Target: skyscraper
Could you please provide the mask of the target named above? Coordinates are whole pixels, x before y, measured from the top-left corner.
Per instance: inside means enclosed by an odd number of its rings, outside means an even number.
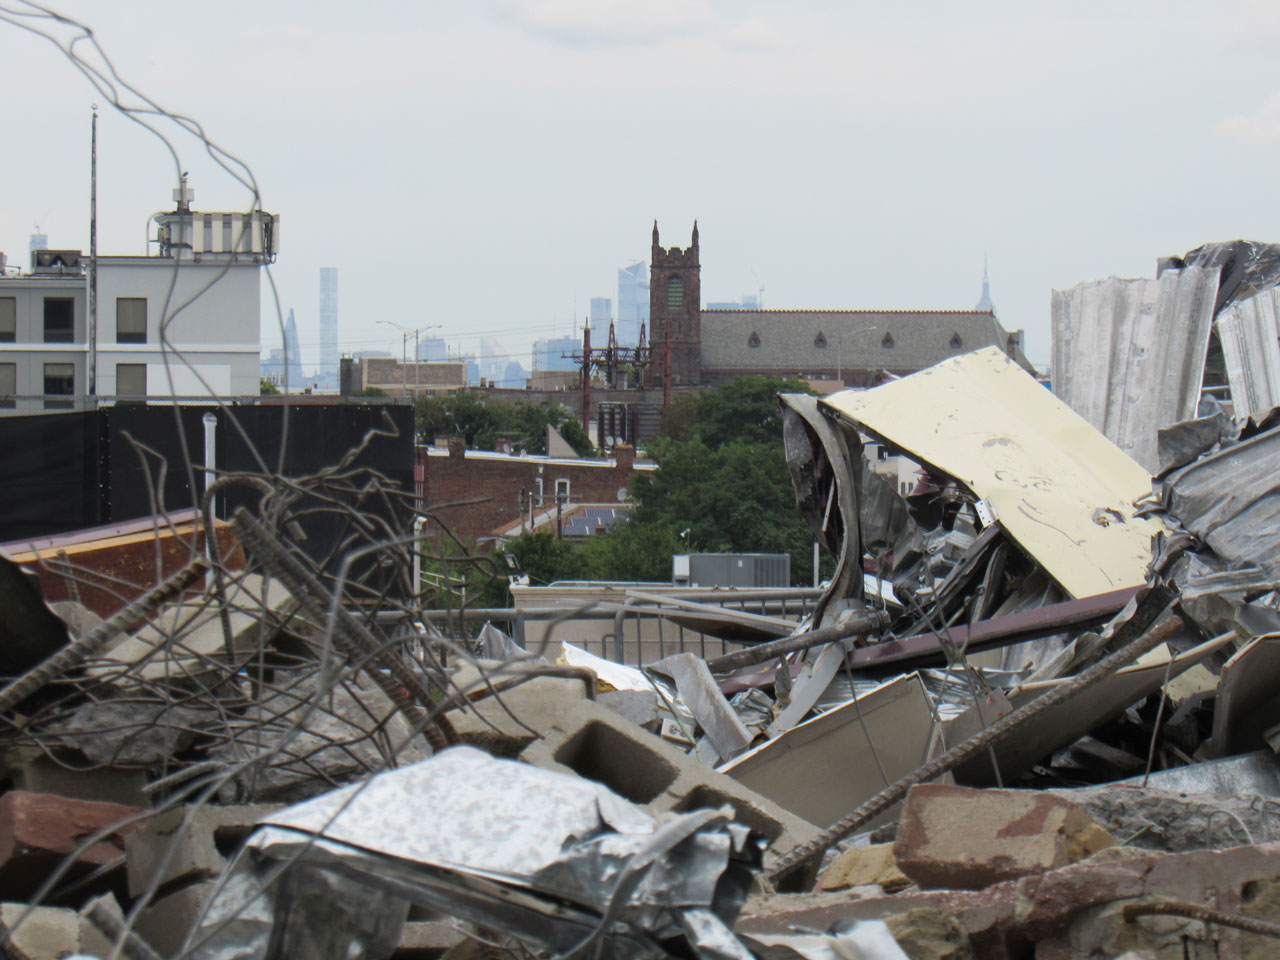
[[[616,332],[619,346],[636,346],[639,341],[640,324],[648,325],[650,317],[650,304],[648,264],[639,261],[618,270],[618,308]]]
[[[299,391],[303,389],[303,377],[300,359],[300,347],[294,311],[291,307],[284,331],[285,377],[286,392]]]
[[[328,386],[335,386],[338,380],[339,366],[338,343],[338,269],[334,267],[324,267],[320,269],[319,298],[320,352],[319,378]]]
[[[590,308],[589,317],[592,328],[597,330],[606,331],[609,323],[612,318],[612,307],[613,303],[611,298],[590,298]]]

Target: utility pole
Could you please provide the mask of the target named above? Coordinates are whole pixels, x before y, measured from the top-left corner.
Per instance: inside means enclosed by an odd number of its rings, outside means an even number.
[[[88,343],[87,360],[86,393],[91,396],[96,394],[96,359],[97,309],[97,225],[96,202],[97,170],[97,105],[93,103],[91,126],[91,200],[90,223],[90,246],[88,288],[88,326],[87,337]]]

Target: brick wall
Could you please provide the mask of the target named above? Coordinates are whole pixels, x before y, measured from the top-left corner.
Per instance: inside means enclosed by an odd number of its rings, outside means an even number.
[[[422,481],[421,492],[424,506],[450,527],[467,544],[521,518],[522,503],[527,514],[529,490],[537,497],[538,479],[542,480],[543,504],[534,511],[555,507],[556,480],[568,480],[570,503],[618,503],[620,490],[630,491],[635,456],[631,447],[618,447],[613,460],[575,460],[530,456],[525,457],[465,450],[455,437],[448,451],[420,446],[416,448]],[[651,465],[641,464],[639,470],[652,469]],[[481,502],[456,503],[477,500]]]

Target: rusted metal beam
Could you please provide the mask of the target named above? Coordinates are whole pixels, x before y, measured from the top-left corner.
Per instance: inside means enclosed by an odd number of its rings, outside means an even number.
[[[978,622],[971,627],[959,625],[950,628],[950,637],[966,654],[1101,623],[1118,613],[1138,592],[1139,588],[1135,587],[1015,613]],[[913,667],[946,664],[946,658],[936,633],[925,633],[910,637],[890,640],[855,649],[849,653],[849,666],[854,669],[869,669],[892,666],[898,671],[908,666]]]

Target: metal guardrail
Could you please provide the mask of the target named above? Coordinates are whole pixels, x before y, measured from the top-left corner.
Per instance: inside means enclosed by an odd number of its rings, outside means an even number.
[[[578,608],[568,605],[540,607],[474,608],[420,611],[420,618],[442,629],[447,634],[462,634],[464,625],[490,622],[506,630],[518,646],[527,647],[527,626],[530,622],[569,621],[612,621],[613,629],[582,645],[592,652],[619,663],[626,663],[628,645],[634,646],[636,666],[676,653],[693,652],[704,658],[720,655],[751,644],[713,638],[674,621],[691,617],[688,601],[766,617],[792,619],[797,623],[812,611],[823,590],[811,588],[772,588],[743,590],[682,590],[677,596],[686,606],[665,606],[645,600],[595,602]],[[380,622],[389,623],[404,619],[404,613],[393,612],[377,615]],[[646,649],[655,654],[646,658]],[[647,593],[659,592],[651,586]]]

